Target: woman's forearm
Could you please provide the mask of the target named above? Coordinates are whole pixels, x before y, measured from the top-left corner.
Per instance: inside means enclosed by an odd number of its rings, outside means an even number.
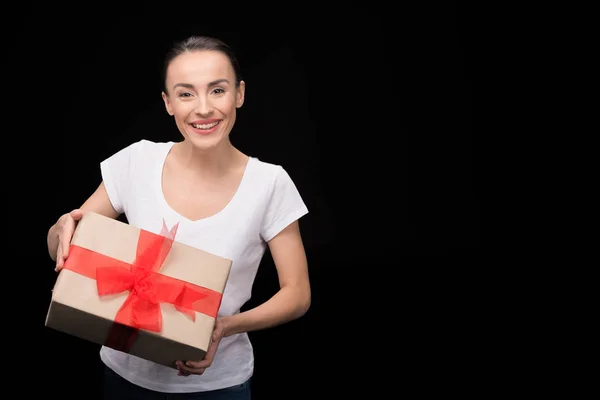
[[[308,287],[284,286],[272,297],[262,304],[254,308],[234,315],[221,318],[224,325],[224,336],[228,336],[240,333],[254,331],[276,326],[303,316],[309,310],[311,299],[310,290]]]

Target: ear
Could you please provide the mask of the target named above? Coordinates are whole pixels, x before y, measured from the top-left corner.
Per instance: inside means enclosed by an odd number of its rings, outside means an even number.
[[[163,102],[164,100],[166,110],[169,115],[173,116],[173,113],[170,101],[166,93],[164,91],[160,94],[162,95]]]
[[[242,107],[245,97],[245,82],[242,80],[239,85],[236,89],[236,108],[238,108]]]

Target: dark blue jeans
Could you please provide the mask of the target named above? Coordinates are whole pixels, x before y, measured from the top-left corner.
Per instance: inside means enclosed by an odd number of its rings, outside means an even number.
[[[250,400],[250,380],[242,384],[231,387],[207,392],[187,393],[163,393],[150,390],[137,386],[126,380],[107,367],[105,367],[104,386],[104,399],[109,400],[193,400]]]

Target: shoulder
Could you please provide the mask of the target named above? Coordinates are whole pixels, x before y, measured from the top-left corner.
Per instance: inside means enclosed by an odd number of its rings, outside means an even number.
[[[287,181],[291,179],[288,173],[282,165],[276,164],[261,160],[255,157],[251,157],[250,162],[253,162],[253,177],[269,187],[274,188],[279,183]]]
[[[281,165],[268,162],[261,160],[256,157],[250,157],[249,162],[253,162],[253,168],[256,173],[263,176],[263,177],[268,176],[274,176],[280,173],[284,169]]]
[[[119,170],[125,168],[134,167],[142,167],[153,164],[158,159],[160,159],[161,155],[167,152],[172,143],[168,142],[155,142],[144,139],[129,144],[117,151],[101,162],[102,168],[111,168]]]
[[[143,139],[132,143],[129,147],[139,151],[160,151],[169,148],[173,145],[173,142],[157,142],[146,139]]]
[[[252,185],[257,191],[261,191],[271,198],[281,196],[285,197],[289,194],[295,194],[297,190],[296,184],[284,166],[282,165],[264,161],[254,157],[250,160],[253,162],[253,172],[251,176]]]
[[[127,153],[132,157],[139,158],[137,157],[151,158],[162,152],[168,150],[172,146],[173,142],[156,142],[145,139],[143,139],[132,143],[128,145],[120,151]]]

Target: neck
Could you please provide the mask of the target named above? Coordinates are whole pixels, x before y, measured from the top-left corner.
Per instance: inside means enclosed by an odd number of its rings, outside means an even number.
[[[210,149],[200,149],[196,147],[188,140],[183,141],[175,144],[173,149],[176,156],[177,162],[181,167],[198,176],[207,177],[218,177],[224,175],[232,169],[237,167],[241,163],[245,163],[246,156],[233,146],[229,140],[224,140],[217,146]]]
[[[187,140],[175,144],[174,148],[179,164],[186,169],[198,176],[207,177],[218,177],[224,175],[244,161],[247,157],[232,145],[230,141],[226,140],[222,142],[216,147],[209,149],[199,149]]]

